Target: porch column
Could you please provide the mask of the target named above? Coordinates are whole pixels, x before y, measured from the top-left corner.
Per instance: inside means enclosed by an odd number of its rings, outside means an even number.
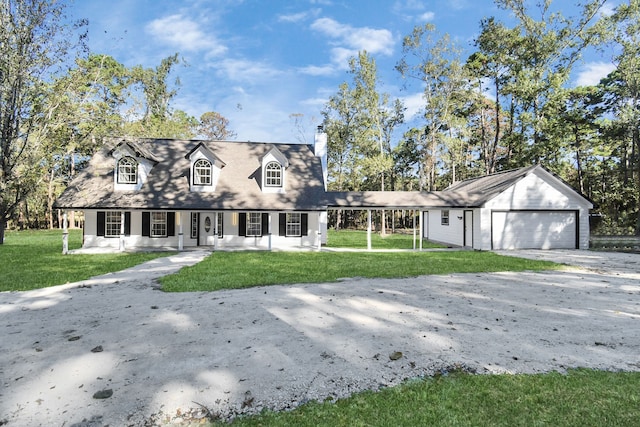
[[[419,246],[420,252],[423,248],[423,218],[422,211],[420,210],[418,210],[419,218]]]
[[[372,216],[371,211],[369,208],[367,211],[367,249],[370,250],[372,249],[371,239],[372,223]]]
[[[119,249],[122,252],[126,251],[125,250],[125,211],[121,211],[120,228]]]
[[[184,249],[184,240],[183,227],[181,215],[181,211],[177,211],[176,214],[176,221],[178,224],[178,251],[183,251]]]
[[[270,212],[268,215],[268,250],[271,251],[272,249],[272,227],[271,218],[272,216]]]
[[[63,212],[63,244],[62,253],[66,255],[67,253],[68,255],[68,236],[69,234],[68,229],[67,212],[65,209]]]
[[[215,212],[214,213],[214,250],[215,252],[218,248],[218,238],[219,234],[218,225],[218,215],[221,214],[217,211]]]
[[[322,228],[321,213],[318,213],[317,216],[318,221],[317,240],[317,250],[321,252],[322,244]]]

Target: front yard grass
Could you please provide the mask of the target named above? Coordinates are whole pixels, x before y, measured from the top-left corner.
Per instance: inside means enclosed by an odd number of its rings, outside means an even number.
[[[167,253],[127,253],[76,255],[62,255],[62,230],[27,230],[25,231],[6,231],[4,244],[0,246],[0,291],[22,291],[43,288],[87,279],[94,276],[124,269],[134,266],[149,260],[167,255]],[[82,230],[72,229],[69,235],[69,249],[81,248],[82,240]]]
[[[367,249],[367,231],[346,229],[337,231],[329,228],[328,232],[327,247],[332,248],[344,248]],[[395,233],[389,233],[384,236],[378,233],[371,233],[372,249],[413,249],[414,240],[413,237],[413,230],[399,230]],[[422,239],[422,249],[433,248],[442,248],[447,247],[440,244],[434,243],[426,239]],[[420,247],[420,239],[418,234],[415,240],[416,249]]]
[[[561,373],[526,375],[474,375],[460,372],[412,381],[403,385],[376,392],[363,392],[342,400],[309,403],[289,412],[265,412],[259,415],[234,419],[231,426],[295,426],[299,427],[338,426],[546,426],[562,427],[577,426],[640,426],[640,390],[637,385],[640,378],[639,372],[608,372],[579,369]],[[230,425],[220,422],[213,426]]]
[[[270,252],[240,251],[242,252],[215,252],[197,265],[181,269],[178,273],[166,276],[160,279],[163,290],[171,292],[211,291],[281,284],[334,282],[342,278],[356,277],[375,278],[396,278],[435,274],[468,273],[508,271],[536,271],[562,268],[562,266],[551,262],[502,256],[489,252],[465,251],[407,252]]]

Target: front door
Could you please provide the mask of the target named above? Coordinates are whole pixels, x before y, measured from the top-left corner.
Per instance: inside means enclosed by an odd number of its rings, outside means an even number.
[[[468,247],[473,247],[473,211],[469,210],[464,210],[464,241],[463,246]]]
[[[215,213],[211,212],[204,213],[200,213],[199,216],[200,217],[199,224],[199,235],[198,244],[205,246],[213,246],[215,243],[214,239],[215,227]]]

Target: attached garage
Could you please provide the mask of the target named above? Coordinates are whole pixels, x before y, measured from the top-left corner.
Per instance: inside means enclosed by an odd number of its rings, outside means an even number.
[[[426,192],[332,192],[327,204],[330,208],[353,209],[410,209],[420,211],[418,227],[423,237],[446,245],[470,248],[478,250],[545,249],[589,249],[589,210],[593,208],[593,203],[557,176],[537,164],[528,167],[496,173],[459,182],[442,191]]]
[[[493,211],[491,219],[491,230],[492,246],[493,250],[516,249],[576,249],[578,245],[577,237],[579,230],[578,211],[557,211]]]

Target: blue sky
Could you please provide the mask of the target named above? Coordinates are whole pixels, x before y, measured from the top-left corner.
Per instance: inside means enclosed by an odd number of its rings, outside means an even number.
[[[347,60],[361,50],[367,50],[376,60],[381,83],[380,90],[405,101],[409,117],[419,109],[420,95],[417,88],[412,91],[403,90],[400,75],[393,69],[401,56],[402,38],[416,26],[431,22],[440,33],[449,33],[467,55],[473,52],[473,40],[479,30],[479,21],[485,17],[494,16],[506,23],[511,18],[489,0],[172,0],[76,0],[68,11],[75,18],[89,19],[89,46],[92,52],[108,54],[128,66],[156,67],[163,58],[178,52],[187,64],[175,67],[172,77],[181,79],[181,87],[171,106],[198,117],[205,111],[216,111],[228,118],[238,140],[274,142],[312,142],[315,128],[323,120],[320,113],[329,96],[336,92],[341,82],[350,80]],[[610,55],[591,52],[577,65],[571,84],[588,84],[596,82],[613,68]],[[563,9],[573,4],[574,0],[555,0],[554,5],[566,15],[572,15],[574,11]],[[291,114],[302,114],[302,134],[297,133]],[[622,0],[611,0],[605,7],[606,13]]]

